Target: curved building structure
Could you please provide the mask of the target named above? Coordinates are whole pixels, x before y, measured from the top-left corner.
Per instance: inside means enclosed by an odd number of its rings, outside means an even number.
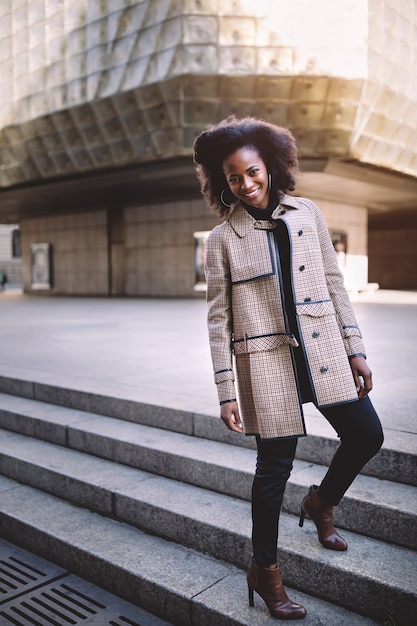
[[[364,289],[370,280],[388,288],[417,288],[417,254],[412,243],[417,230],[417,4],[412,0],[294,0],[290,3],[279,0],[61,0],[5,0],[0,6],[0,222],[20,223],[24,290],[48,293],[189,296],[199,292],[204,233],[218,222],[201,201],[191,158],[193,139],[202,128],[230,114],[257,116],[290,128],[298,142],[302,173],[295,193],[313,198],[323,210],[340,256],[349,289]],[[399,256],[407,262],[392,262]]]

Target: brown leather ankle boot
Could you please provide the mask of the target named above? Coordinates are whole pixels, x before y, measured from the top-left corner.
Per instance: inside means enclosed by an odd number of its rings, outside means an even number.
[[[256,591],[264,600],[269,610],[272,617],[284,620],[292,620],[305,618],[306,613],[306,609],[300,605],[292,602],[288,597],[284,588],[279,568],[272,569],[265,567],[258,566],[254,561],[247,575],[247,579],[249,596],[249,604],[252,608],[254,604],[253,592]]]
[[[321,544],[326,548],[339,551],[343,551],[347,550],[348,546],[347,542],[339,535],[334,526],[333,506],[327,504],[321,499],[316,485],[311,485],[307,496],[303,500],[301,506],[301,511],[299,525],[302,528],[306,514],[315,524],[318,532],[318,537]]]

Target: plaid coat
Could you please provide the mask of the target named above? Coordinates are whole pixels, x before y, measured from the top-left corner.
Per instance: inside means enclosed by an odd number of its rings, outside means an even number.
[[[209,336],[215,379],[221,404],[237,398],[245,434],[259,434],[264,439],[305,434],[302,406],[292,355],[292,350],[304,350],[317,407],[358,400],[348,356],[364,355],[364,345],[343,280],[324,218],[316,205],[311,200],[285,196],[268,221],[257,221],[238,203],[226,221],[212,229],[206,244],[206,270]],[[289,331],[283,304],[282,282],[277,261],[276,241],[273,232],[277,219],[285,222],[290,240],[292,284],[301,346]],[[235,389],[235,373],[238,393]]]

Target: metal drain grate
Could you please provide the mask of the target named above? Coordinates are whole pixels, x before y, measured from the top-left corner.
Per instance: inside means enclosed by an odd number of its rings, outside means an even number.
[[[61,576],[68,574],[65,570],[57,566],[31,554],[5,541],[0,541],[0,604],[8,600],[48,582]]]
[[[5,596],[11,593],[15,594],[20,587],[36,583],[40,578],[45,575],[43,572],[34,568],[14,557],[10,557],[7,561],[0,560],[0,595]]]
[[[0,626],[75,626],[79,624],[89,624],[100,626],[170,626],[168,623],[74,575],[59,567],[21,549],[4,540],[0,540]]]
[[[0,619],[6,619],[12,624],[22,626],[44,624],[55,626],[62,626],[63,624],[76,625],[103,612],[107,607],[84,594],[80,593],[70,585],[63,583],[59,584],[53,583],[42,587],[35,592],[27,594],[16,601],[11,601],[4,607],[0,606]]]

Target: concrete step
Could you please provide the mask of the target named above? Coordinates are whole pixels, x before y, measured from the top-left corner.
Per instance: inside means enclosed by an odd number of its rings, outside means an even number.
[[[231,496],[250,501],[251,488],[256,458],[253,450],[132,423],[121,420],[27,400],[21,400],[3,395],[0,399],[1,406],[8,408],[0,409],[0,427],[15,431],[103,458]],[[376,479],[368,476],[359,476],[347,493],[337,511],[337,522],[340,527],[399,545],[417,549],[417,531],[416,527],[417,507],[417,487]],[[326,467],[297,460],[285,493],[284,509],[298,515],[301,501],[310,484],[319,484],[326,471]],[[3,434],[2,454],[8,456],[11,449]]]
[[[250,449],[255,449],[254,438],[244,436],[228,431],[218,417],[197,414],[174,408],[150,404],[115,394],[109,395],[50,384],[46,382],[35,382],[14,377],[0,376],[0,392],[12,396],[17,396],[64,407],[117,418],[123,420],[164,429]],[[417,486],[416,460],[417,456],[417,435],[386,429],[384,448],[363,468],[362,473],[382,479]],[[305,405],[305,416],[309,437],[300,438],[296,458],[328,466],[338,445],[337,437],[325,419],[321,417],[313,405]],[[4,406],[1,399],[0,406]]]
[[[246,603],[247,593],[244,572],[235,566],[192,549],[143,532],[126,524],[95,513],[28,486],[23,486],[7,478],[0,477],[0,532],[5,539],[42,556],[111,592],[178,626],[207,626],[214,624],[221,626],[272,626],[278,622],[272,619],[262,601],[257,596],[255,608],[250,608]],[[372,574],[369,578],[369,592],[364,597],[359,586],[357,609],[379,614],[374,620],[287,587],[290,597],[307,607],[308,615],[304,623],[313,625],[366,626],[378,623],[397,608],[389,594],[381,596],[378,581],[372,581]],[[404,596],[396,614],[397,626],[410,624],[415,616],[415,605]],[[322,582],[332,577],[331,561],[325,559],[320,565]],[[305,579],[314,578],[313,571],[300,568],[299,576]],[[288,565],[289,561],[284,564],[284,575]],[[403,590],[396,595],[405,594]]]
[[[244,568],[249,566],[251,559],[251,540],[250,503],[217,493],[100,459],[12,433],[5,433],[2,447],[9,452],[0,451],[0,472],[17,480],[52,492],[65,500],[69,500],[160,536]],[[400,615],[404,604],[417,610],[417,592],[415,588],[415,573],[417,569],[417,553],[409,550],[347,532],[343,533],[350,545],[346,554],[335,553],[324,549],[319,545],[314,525],[307,521],[303,529],[298,528],[296,516],[283,513],[280,522],[280,540],[279,561],[284,565],[288,584],[312,594],[375,617],[381,614],[382,609],[376,598],[384,598],[384,602],[395,615]],[[372,597],[372,612],[368,607]]]

